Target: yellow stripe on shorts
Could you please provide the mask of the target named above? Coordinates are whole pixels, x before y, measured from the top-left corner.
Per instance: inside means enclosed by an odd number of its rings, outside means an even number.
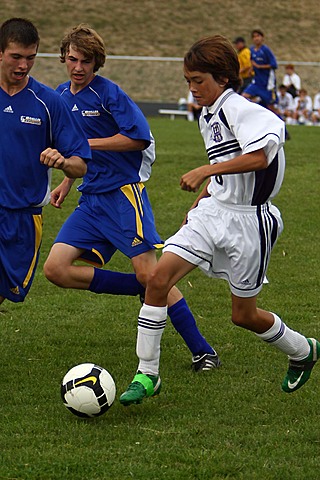
[[[142,220],[143,214],[142,201],[141,194],[144,188],[144,183],[140,182],[136,184],[130,184],[122,186],[121,190],[133,207],[135,211],[136,217],[136,229],[137,235],[141,238],[143,238],[143,231]]]
[[[42,237],[43,223],[42,218],[42,214],[37,214],[39,215],[33,215],[34,224],[35,228],[35,248],[33,258],[27,274],[24,280],[23,284],[23,288],[24,288],[28,285],[36,264],[37,255],[41,244]]]

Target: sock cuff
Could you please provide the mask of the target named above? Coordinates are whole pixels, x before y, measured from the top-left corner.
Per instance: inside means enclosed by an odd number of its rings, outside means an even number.
[[[168,308],[168,314],[171,318],[171,315],[175,313],[178,309],[187,305],[186,301],[183,296],[178,302],[177,302],[169,307]]]
[[[267,342],[271,343],[277,340],[283,336],[285,331],[285,325],[280,318],[275,313],[271,312],[269,312],[273,315],[274,319],[274,323],[273,324],[267,331],[260,334],[256,334],[258,337]]]
[[[141,306],[139,317],[145,317],[151,320],[156,321],[161,321],[166,320],[167,316],[167,306],[162,307],[147,305],[148,304],[143,304],[142,308]]]

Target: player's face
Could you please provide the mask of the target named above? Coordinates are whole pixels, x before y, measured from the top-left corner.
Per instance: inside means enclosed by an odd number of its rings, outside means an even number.
[[[190,90],[193,96],[197,101],[199,105],[204,106],[208,106],[212,105],[225,89],[225,85],[218,84],[211,74],[197,71],[189,71],[185,70],[184,74]]]
[[[37,52],[38,45],[34,44],[27,47],[18,43],[10,42],[7,47],[3,52],[0,52],[1,84],[10,88],[15,87],[18,89],[24,88],[28,81],[28,74],[33,66]]]
[[[260,47],[263,43],[264,37],[258,33],[256,31],[254,34],[253,32],[252,39],[253,43],[255,46],[256,47]]]
[[[67,71],[71,81],[73,91],[79,91],[85,87],[91,82],[94,77],[94,72],[95,60],[86,58],[82,53],[78,51],[70,45],[69,50],[66,56],[66,61]]]

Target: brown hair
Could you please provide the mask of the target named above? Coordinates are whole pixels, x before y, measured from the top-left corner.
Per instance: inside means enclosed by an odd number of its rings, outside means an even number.
[[[60,49],[60,61],[64,64],[70,47],[70,45],[76,50],[83,54],[88,60],[95,59],[94,73],[104,66],[106,56],[105,46],[101,37],[97,33],[96,31],[86,24],[82,23],[68,31],[66,33],[61,42]]]
[[[233,88],[236,92],[242,83],[239,74],[239,65],[238,56],[230,41],[227,38],[220,35],[216,35],[214,36],[206,37],[194,43],[184,57],[184,66],[187,71],[199,71],[205,73],[210,73],[217,82],[225,83],[226,78],[227,82],[225,88]]]
[[[2,24],[0,28],[0,50],[4,52],[10,42],[18,43],[26,47],[34,44],[39,45],[40,40],[38,32],[36,28],[31,21],[23,18],[14,17],[14,18],[9,19]]]

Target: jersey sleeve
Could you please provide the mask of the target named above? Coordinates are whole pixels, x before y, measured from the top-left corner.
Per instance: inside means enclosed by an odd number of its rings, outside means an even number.
[[[119,129],[119,133],[134,140],[144,140],[147,144],[148,147],[151,142],[150,128],[146,119],[140,109],[131,98],[116,85],[112,85],[109,90],[108,95],[107,104],[105,106],[110,112]]]
[[[272,69],[277,69],[278,66],[277,63],[276,59],[272,51],[267,47],[265,47],[265,52],[268,59],[268,63],[269,63]]]
[[[228,119],[230,127],[239,143],[243,154],[250,153],[263,148],[269,165],[285,142],[285,124],[279,117],[269,110],[252,103],[247,100],[243,99],[247,104],[242,102],[237,109],[235,115],[229,109],[230,120]],[[228,109],[226,113],[228,116]]]

